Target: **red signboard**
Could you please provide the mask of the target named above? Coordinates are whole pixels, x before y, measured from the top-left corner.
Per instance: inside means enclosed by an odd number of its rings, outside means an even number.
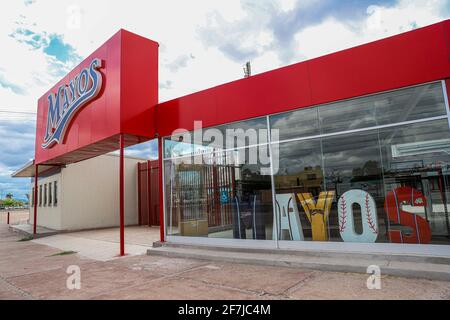
[[[39,100],[38,105],[36,144],[36,164],[65,164],[79,161],[119,149],[119,134],[125,134],[125,145],[129,146],[155,137],[154,118],[154,109],[158,102],[158,44],[152,41],[129,32],[122,30],[117,33],[59,82]]]

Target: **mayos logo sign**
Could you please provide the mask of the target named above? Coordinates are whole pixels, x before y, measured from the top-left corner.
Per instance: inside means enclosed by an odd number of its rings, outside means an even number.
[[[48,109],[47,124],[42,148],[46,149],[52,147],[57,143],[61,143],[64,139],[66,131],[76,113],[78,112],[92,100],[97,97],[102,87],[102,75],[99,71],[102,67],[102,60],[98,59],[94,59],[88,68],[83,69],[75,78],[71,80],[69,84],[59,87],[56,95],[52,93],[48,97]]]

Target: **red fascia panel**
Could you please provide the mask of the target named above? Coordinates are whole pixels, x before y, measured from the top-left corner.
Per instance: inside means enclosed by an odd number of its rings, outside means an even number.
[[[447,49],[447,54],[449,62],[450,60],[450,20],[448,20],[443,23],[443,26],[445,37]],[[448,75],[446,79],[446,86],[447,94],[447,98],[450,99],[450,75]]]
[[[450,19],[443,22],[442,23],[443,31],[444,33],[445,41],[447,48],[447,53],[449,62],[450,60]]]
[[[450,19],[437,24],[318,58],[219,86],[160,104],[157,110],[157,130],[160,135],[167,136],[180,127],[192,131],[194,121],[203,121],[203,128],[291,110],[298,108],[312,106],[433,81],[450,78],[449,42]]]
[[[151,118],[151,113],[158,100],[158,86],[157,59],[158,43],[138,36],[124,30],[121,30],[111,38],[73,70],[48,92],[39,99],[38,106],[35,158],[37,164],[50,163],[64,164],[68,161],[75,162],[119,149],[118,143],[111,143],[113,137],[123,134],[130,136],[137,136],[138,138],[128,140],[144,141],[154,137],[154,131]],[[48,149],[42,149],[42,145],[47,123],[48,104],[47,100],[50,93],[56,93],[61,85],[67,85],[83,68],[87,68],[95,57],[103,60],[103,67],[100,71],[103,75],[103,86],[97,98],[85,106],[76,114],[67,130],[65,142]],[[107,144],[101,145],[106,140]]]
[[[266,115],[272,113],[283,111],[286,104],[294,106],[301,105],[311,105],[311,101],[307,69],[306,64],[297,64],[226,84],[157,105],[157,125],[158,133],[162,136],[170,135],[175,130],[180,128],[192,131],[194,121],[203,121],[203,128],[222,124]]]
[[[450,75],[450,66],[444,30],[449,21],[385,39],[309,61],[308,65],[311,84],[313,104],[320,104],[404,87],[444,79]]]
[[[121,93],[121,124],[122,132],[143,137],[154,138],[156,133],[154,126],[155,121],[154,116],[154,110],[159,101],[158,98],[158,43],[129,32],[123,32],[122,38]],[[132,113],[127,110],[133,109]]]

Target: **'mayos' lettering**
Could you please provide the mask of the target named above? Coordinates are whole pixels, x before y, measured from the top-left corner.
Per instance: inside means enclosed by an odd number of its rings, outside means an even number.
[[[88,68],[83,69],[75,78],[71,80],[69,84],[59,87],[56,95],[52,93],[48,97],[48,110],[47,125],[45,133],[44,142],[41,147],[45,149],[53,147],[57,143],[61,143],[64,138],[66,130],[76,113],[82,109],[85,105],[98,96],[102,86],[102,75],[98,70],[102,68],[102,61],[99,59],[94,59]]]

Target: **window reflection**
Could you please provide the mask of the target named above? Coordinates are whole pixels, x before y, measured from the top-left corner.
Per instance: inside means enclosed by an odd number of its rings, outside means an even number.
[[[330,220],[330,230],[331,238],[337,241],[342,241],[339,231],[338,206],[337,200],[343,196],[346,192],[353,190],[363,190],[370,194],[374,199],[377,208],[383,208],[384,200],[384,192],[382,176],[382,164],[379,143],[378,132],[371,132],[347,135],[323,139],[323,154],[325,166],[326,180],[326,184],[327,190],[331,190],[335,192],[336,200],[333,204]],[[357,234],[363,234],[363,214],[359,206],[353,207],[354,221],[354,229]],[[386,230],[385,221],[380,219],[380,230]],[[386,240],[382,232],[378,236],[379,241]]]
[[[166,210],[169,222],[169,235],[176,235],[194,237],[227,238],[232,239],[249,239],[268,240],[272,238],[272,204],[271,177],[261,173],[263,164],[252,164],[240,157],[241,151],[219,151],[195,156],[188,160],[184,159],[179,161],[165,160],[166,202]],[[244,151],[251,152],[257,152],[257,147]]]
[[[272,146],[273,187],[271,176],[267,174],[267,163],[249,161],[251,153],[265,142],[258,137],[256,142],[247,135],[233,141],[229,150],[225,141],[188,141],[178,137],[166,140],[165,181],[166,210],[169,235],[249,240],[314,241],[422,244],[449,244],[450,230],[449,214],[450,184],[450,134],[441,84],[435,83],[411,88],[270,116],[271,129],[279,130],[279,138]],[[266,118],[261,118],[212,128],[225,135],[229,129],[240,129],[245,132],[267,128]],[[276,191],[272,198],[272,186]]]
[[[443,98],[442,87],[439,82],[425,85],[344,101],[316,107],[297,110],[277,115],[271,117],[271,128],[280,130],[280,141],[296,138],[312,137],[317,135],[341,132],[423,119],[446,115],[444,99]]]
[[[360,98],[350,100],[319,107],[321,132],[325,134],[371,127],[423,119],[446,115],[445,104],[442,95],[442,87],[440,83],[434,83],[421,86]]]
[[[302,240],[325,241],[343,241],[338,200],[348,192],[359,190],[369,194],[375,205],[377,220],[377,231],[376,242],[397,242],[391,234],[401,230],[402,243],[425,243],[426,232],[430,232],[430,244],[448,244],[450,226],[448,209],[449,203],[450,136],[447,119],[430,122],[348,135],[343,135],[307,141],[282,143],[280,147],[280,170],[275,177],[277,204],[283,202],[286,209],[294,219],[287,231],[287,235],[280,233],[280,240],[295,240],[295,232],[302,234]],[[355,234],[364,234],[364,223],[367,223],[366,211],[359,205],[353,205],[352,220]],[[396,208],[386,208],[388,201],[395,192]],[[314,221],[311,217],[311,213],[320,214]],[[397,220],[391,214],[404,216]],[[292,232],[292,225],[299,229]],[[323,166],[313,166],[323,162]],[[295,222],[297,214],[299,221]],[[284,214],[280,208],[280,215]],[[408,214],[415,214],[416,218]]]
[[[315,136],[320,134],[318,108],[306,108],[287,113],[271,116],[270,121],[272,131],[273,130],[279,130],[279,141],[288,140],[293,138],[297,138]]]
[[[448,239],[450,226],[448,209],[449,189],[449,169],[450,133],[445,129],[449,126],[447,121],[443,120],[422,124],[382,130],[380,136],[385,167],[384,169],[385,185],[387,192],[403,187],[410,187],[423,195],[425,206],[414,206],[414,203],[405,203],[403,207],[406,211],[411,212],[425,219],[429,225],[431,230],[433,243],[448,243]],[[407,230],[408,234],[415,230]],[[393,228],[399,228],[394,224]]]

